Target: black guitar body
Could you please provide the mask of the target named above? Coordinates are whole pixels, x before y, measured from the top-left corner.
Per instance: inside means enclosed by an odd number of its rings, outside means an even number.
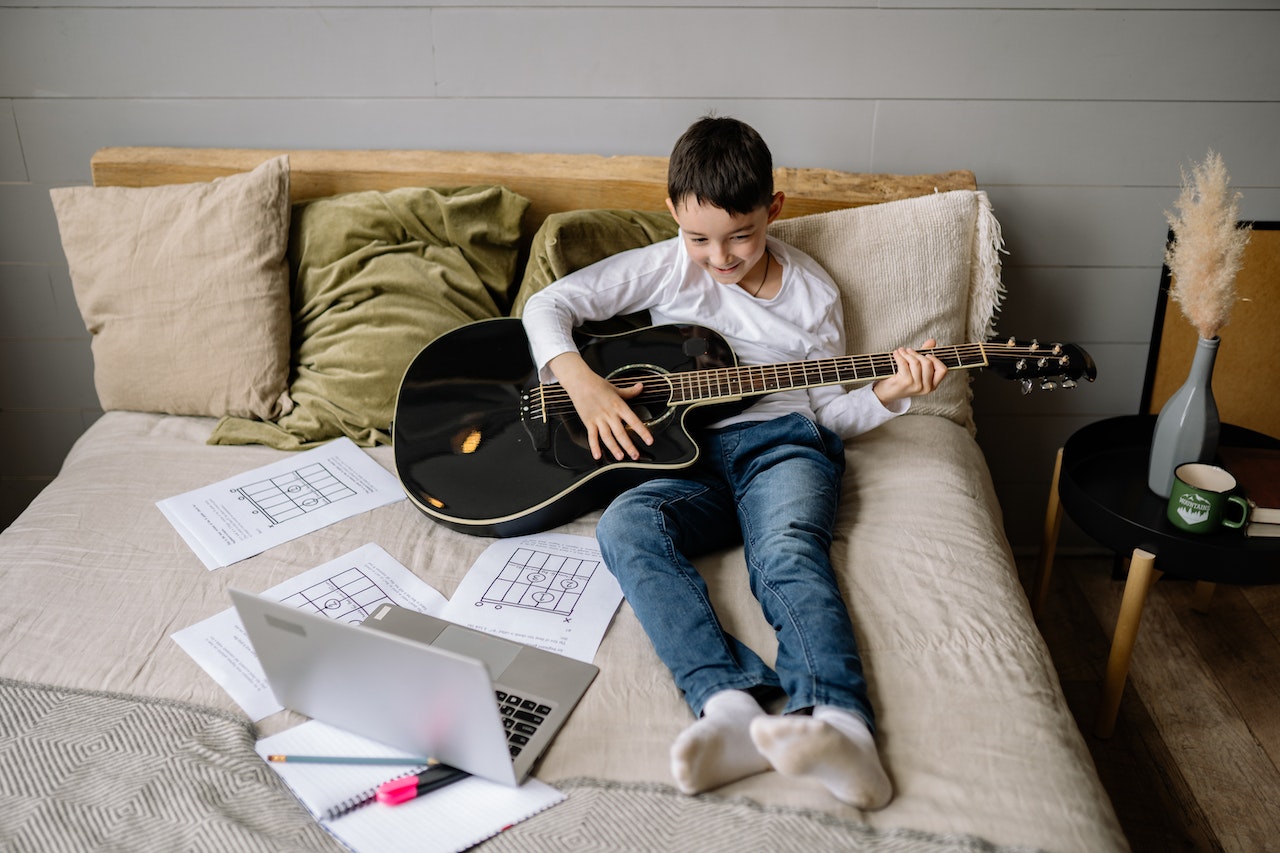
[[[422,512],[447,527],[471,534],[506,537],[541,531],[572,519],[599,506],[635,483],[691,466],[700,454],[694,437],[701,426],[727,416],[755,396],[791,389],[864,382],[892,375],[897,370],[892,353],[850,355],[766,365],[739,366],[729,344],[717,333],[697,325],[652,326],[614,334],[579,332],[574,335],[582,356],[595,371],[623,389],[642,381],[643,391],[628,401],[648,425],[655,444],[636,443],[643,456],[635,461],[593,460],[581,424],[561,386],[539,382],[520,319],[496,319],[462,326],[436,339],[419,353],[402,379],[392,428],[396,469],[405,491]],[[1074,387],[1081,377],[1094,381],[1097,371],[1089,355],[1074,344],[1043,344],[1010,338],[1002,342],[969,343],[929,349],[950,369],[990,368],[1002,377],[1022,382],[1024,392],[1031,391],[1033,378],[1042,379],[1040,388]]]
[[[392,429],[396,470],[406,493],[423,513],[449,528],[472,534],[504,537],[531,533],[553,527],[600,506],[624,489],[644,480],[690,466],[700,454],[693,436],[700,424],[726,416],[725,404],[698,406],[648,402],[636,405],[655,437],[651,447],[636,442],[643,456],[637,461],[594,460],[586,445],[581,423],[568,407],[551,417],[530,415],[527,394],[541,394],[540,385],[521,321],[505,318],[470,324],[446,333],[424,348],[407,369],[399,392]],[[612,379],[648,378],[685,371],[737,366],[731,347],[716,333],[698,326],[671,325],[646,328],[617,335],[578,335],[580,352],[597,373]]]

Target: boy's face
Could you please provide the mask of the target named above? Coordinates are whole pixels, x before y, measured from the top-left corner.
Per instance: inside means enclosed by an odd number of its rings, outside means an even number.
[[[667,205],[681,230],[681,237],[692,260],[706,270],[720,284],[735,285],[750,275],[760,276],[755,269],[765,256],[767,225],[779,215],[783,202],[783,193],[775,193],[769,205],[760,207],[747,214],[734,214],[713,205],[700,203],[693,196],[676,203],[668,198]]]

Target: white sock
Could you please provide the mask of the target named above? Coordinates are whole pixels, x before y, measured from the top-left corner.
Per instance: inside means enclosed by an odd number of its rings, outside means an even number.
[[[766,714],[751,694],[738,690],[726,690],[715,694],[705,703],[702,717],[683,731],[673,743],[670,754],[672,774],[680,790],[687,794],[696,794],[769,769],[769,761],[757,751],[750,734],[751,721]]]
[[[750,733],[754,744],[776,770],[785,775],[810,777],[822,782],[834,796],[842,801],[866,810],[875,810],[887,805],[893,794],[892,785],[880,761],[873,736],[865,722],[855,714],[832,706],[817,706],[812,715],[762,716],[750,723]]]

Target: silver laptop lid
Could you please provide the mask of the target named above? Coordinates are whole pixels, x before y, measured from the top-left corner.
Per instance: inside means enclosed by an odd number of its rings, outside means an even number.
[[[407,751],[436,759],[482,777],[510,785],[517,784],[489,674],[481,662],[446,650],[427,646],[395,635],[328,619],[238,589],[228,590],[276,698],[283,706],[334,726]]]

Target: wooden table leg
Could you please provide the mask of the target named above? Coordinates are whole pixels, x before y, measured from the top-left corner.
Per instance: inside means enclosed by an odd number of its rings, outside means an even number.
[[[1039,621],[1045,605],[1060,530],[1063,511],[1059,497],[1059,487],[1063,450],[1059,447],[1057,454],[1049,492],[1047,510],[1044,524],[1042,542],[1031,599],[1033,617]]]
[[[1103,694],[1095,723],[1095,734],[1101,738],[1108,738],[1113,734],[1123,691],[1127,680],[1132,652],[1149,589],[1163,573],[1154,568],[1155,555],[1141,549],[1135,549],[1130,559],[1129,571],[1110,651],[1103,688]]]

